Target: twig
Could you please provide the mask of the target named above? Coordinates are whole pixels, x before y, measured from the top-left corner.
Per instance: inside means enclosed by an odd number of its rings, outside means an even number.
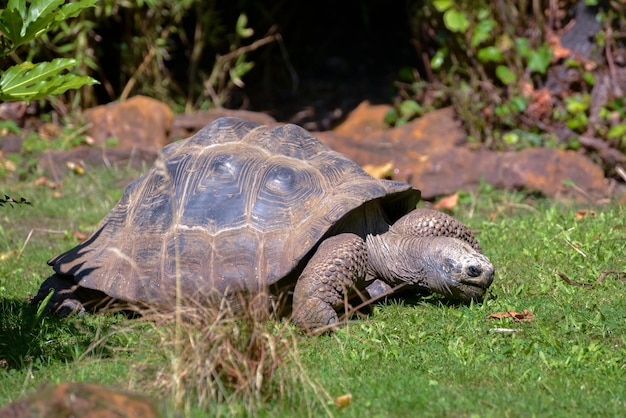
[[[615,170],[620,177],[626,182],[626,170],[624,170],[624,168],[619,165],[615,165]]]
[[[612,81],[615,96],[619,97],[623,96],[623,93],[618,82],[619,79],[616,73],[615,65],[613,59],[611,46],[612,48],[614,38],[613,37],[613,31],[611,25],[607,24],[605,28],[605,52],[607,63]]]
[[[568,238],[564,238],[564,241],[573,249],[581,255],[586,258],[587,256],[584,252],[575,246]]]
[[[242,46],[224,55],[219,55],[216,57],[216,61],[208,78],[204,83],[204,86],[212,100],[215,106],[221,107],[220,99],[218,92],[222,91],[223,80],[219,77],[228,72],[230,62],[245,54],[277,40],[279,35],[275,34],[270,34],[248,45]],[[216,83],[218,87],[217,92],[214,86]]]
[[[607,276],[612,274],[617,275],[616,279],[626,283],[626,272],[619,271],[615,270],[606,270],[600,273],[600,274],[594,283],[585,283],[572,280],[566,275],[561,272],[557,272],[557,275],[566,283],[573,286],[591,288],[605,280]]]
[[[120,96],[119,100],[122,101],[126,100],[137,81],[138,76],[144,72],[147,66],[152,60],[156,54],[156,47],[152,45],[148,53],[144,58],[141,64],[133,74],[126,84]],[[166,39],[169,34],[169,30],[164,30],[159,37],[162,39]]]
[[[506,333],[510,334],[522,332],[524,330],[520,329],[500,328],[493,328],[489,329],[490,332],[499,333]]]
[[[67,232],[64,231],[38,228],[34,228],[29,231],[29,232],[24,242],[19,250],[16,255],[17,259],[20,259],[22,255],[34,232],[38,232],[51,233],[63,235]]]

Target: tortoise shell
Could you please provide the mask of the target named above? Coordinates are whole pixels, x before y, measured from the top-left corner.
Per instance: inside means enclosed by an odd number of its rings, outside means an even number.
[[[344,226],[356,223],[351,218],[364,217],[366,202],[375,202],[383,210],[374,212],[369,216],[385,216],[385,226],[414,208],[419,198],[419,191],[404,183],[374,179],[347,157],[330,149],[302,128],[291,124],[269,127],[234,118],[221,118],[208,125],[190,138],[166,146],[150,170],[128,186],[119,202],[102,221],[98,228],[88,240],[48,262],[58,274],[69,275],[82,287],[99,290],[114,298],[130,301],[153,302],[174,289],[178,278],[185,295],[214,290],[221,293],[243,289],[259,291],[282,280],[293,283],[323,237],[341,232]],[[362,236],[368,232],[365,220],[358,228]]]

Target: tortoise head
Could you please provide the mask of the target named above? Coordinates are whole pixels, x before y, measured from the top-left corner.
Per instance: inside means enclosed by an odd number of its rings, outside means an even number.
[[[430,255],[434,268],[428,283],[429,289],[450,298],[464,302],[474,301],[482,302],[487,289],[492,284],[494,277],[494,267],[490,260],[467,243],[455,238],[433,237],[431,247],[433,251]]]
[[[451,299],[466,302],[472,301],[481,302],[494,277],[494,267],[488,258],[461,239],[449,237],[414,237],[391,232],[375,236],[368,236],[368,252],[373,275],[379,278],[393,287],[402,284],[435,292]]]

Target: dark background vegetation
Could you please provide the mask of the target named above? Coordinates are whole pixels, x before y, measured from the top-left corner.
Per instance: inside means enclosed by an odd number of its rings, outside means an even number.
[[[498,151],[543,146],[581,150],[603,167],[607,176],[616,176],[615,167],[624,163],[626,146],[626,114],[622,92],[626,89],[626,5],[623,1],[571,0],[535,0],[508,2],[438,0],[425,2],[411,0],[318,2],[256,1],[143,0],[139,1],[102,0],[97,7],[89,9],[20,52],[34,62],[61,56],[79,59],[75,73],[95,77],[101,84],[69,92],[51,102],[54,110],[62,116],[79,114],[81,109],[142,93],[166,102],[179,112],[217,107],[240,108],[267,112],[279,120],[297,123],[311,130],[329,130],[362,100],[395,105],[386,122],[397,126],[436,108],[453,105],[466,130],[469,143]]]

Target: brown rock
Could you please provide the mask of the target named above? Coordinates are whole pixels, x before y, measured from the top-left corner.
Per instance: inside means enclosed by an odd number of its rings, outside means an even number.
[[[523,188],[534,191],[538,191],[549,196],[574,196],[595,201],[608,197],[609,189],[602,170],[585,156],[573,151],[560,150],[548,148],[531,148],[516,152],[501,153],[497,161],[496,175],[488,181],[498,187],[509,189]]]
[[[146,397],[139,395],[120,392],[99,385],[86,383],[62,383],[54,387],[44,388],[5,407],[0,409],[0,417],[11,418],[53,418],[72,417],[95,418],[120,418],[124,417],[145,418],[161,417],[161,414],[153,401]]]
[[[87,110],[84,115],[91,126],[87,134],[94,139],[96,144],[103,145],[110,138],[116,138],[118,142],[116,149],[128,149],[139,148],[151,151],[157,151],[169,143],[169,134],[173,121],[173,113],[167,105],[149,97],[141,96],[135,96],[123,102],[116,102]]]
[[[368,101],[364,101],[355,108],[347,117],[343,122],[333,129],[334,133],[341,136],[348,136],[355,139],[362,138],[369,136],[376,132],[377,133],[381,131],[385,128],[384,119],[387,112],[391,109],[391,105],[371,105]]]
[[[21,123],[25,116],[28,105],[23,101],[16,102],[4,102],[0,103],[0,120],[11,120],[17,123]]]
[[[344,125],[339,136],[336,131],[319,133],[318,137],[329,146],[347,155],[361,165],[371,164],[375,166],[393,163],[394,179],[408,182],[421,189],[423,198],[431,199],[437,196],[447,195],[459,190],[473,190],[483,180],[497,187],[507,189],[523,189],[539,192],[549,196],[568,196],[595,201],[605,198],[610,194],[602,170],[584,156],[575,152],[543,148],[526,149],[518,152],[495,152],[483,150],[472,151],[465,143],[465,135],[451,108],[434,111],[401,127],[388,130],[373,129],[370,134],[364,135],[360,124]],[[348,129],[351,125],[357,130],[352,136]]]

